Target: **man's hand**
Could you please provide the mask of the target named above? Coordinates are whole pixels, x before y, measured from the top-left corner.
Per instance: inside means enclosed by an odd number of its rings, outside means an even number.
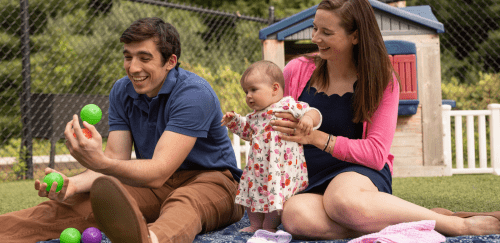
[[[305,134],[309,135],[312,130],[313,126],[313,120],[310,116],[306,115],[304,115],[299,121],[297,128],[299,129]]]
[[[234,112],[226,112],[226,113],[223,117],[221,121],[221,126],[227,125],[234,117],[235,116]]]
[[[102,137],[97,131],[94,126],[91,125],[86,122],[83,123],[86,128],[91,132],[91,138],[87,138],[84,134],[79,124],[77,115],[73,115],[73,120],[67,123],[66,128],[64,134],[66,139],[65,143],[69,150],[71,155],[82,165],[87,168],[94,171],[98,172],[103,169],[107,168],[109,165],[105,163],[107,158],[104,154],[102,150]],[[74,133],[76,137],[73,136]]]
[[[50,199],[55,201],[62,202],[76,194],[76,187],[68,177],[61,173],[48,167],[44,169],[46,175],[53,172],[61,174],[64,180],[62,189],[58,192],[56,192],[57,182],[54,182],[49,192],[46,191],[47,183],[44,183],[37,179],[35,182],[35,189],[38,190],[38,195],[41,197],[46,197]]]

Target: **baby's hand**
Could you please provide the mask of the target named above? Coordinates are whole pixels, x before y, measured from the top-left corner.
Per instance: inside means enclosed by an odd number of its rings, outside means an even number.
[[[299,120],[298,126],[297,128],[301,130],[304,134],[309,135],[312,130],[313,126],[313,120],[310,116],[306,115]]]
[[[223,117],[221,121],[221,126],[227,125],[233,118],[235,116],[234,112],[227,112]]]

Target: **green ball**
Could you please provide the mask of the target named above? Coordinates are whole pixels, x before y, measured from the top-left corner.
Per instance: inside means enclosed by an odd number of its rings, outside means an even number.
[[[80,114],[81,119],[92,125],[94,125],[98,123],[101,120],[102,116],[102,112],[100,108],[97,105],[93,104],[89,104],[85,106],[84,106],[81,111]]]
[[[64,180],[62,176],[59,173],[53,172],[46,175],[43,180],[44,183],[47,183],[47,189],[46,187],[47,192],[49,192],[51,188],[54,181],[58,183],[57,184],[56,192],[58,192],[62,189]]]
[[[73,228],[67,228],[61,233],[60,238],[60,242],[63,243],[80,243],[81,238],[81,234],[80,233],[77,229]]]

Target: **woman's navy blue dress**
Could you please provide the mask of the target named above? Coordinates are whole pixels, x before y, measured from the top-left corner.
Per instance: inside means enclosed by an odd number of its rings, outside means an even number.
[[[340,173],[353,171],[366,176],[372,181],[379,191],[392,194],[392,177],[387,163],[380,172],[376,170],[360,165],[342,161],[312,145],[304,145],[304,152],[308,170],[309,182],[309,186],[302,192],[317,193],[323,194],[331,180]],[[307,103],[321,112],[323,119],[319,130],[335,136],[342,136],[351,139],[362,139],[363,123],[353,123],[353,111],[352,107],[354,94],[350,92],[346,93],[342,96],[335,94],[329,96],[322,92],[318,92],[315,88],[309,86],[310,80],[299,97],[299,100]],[[356,88],[356,82],[353,87]]]

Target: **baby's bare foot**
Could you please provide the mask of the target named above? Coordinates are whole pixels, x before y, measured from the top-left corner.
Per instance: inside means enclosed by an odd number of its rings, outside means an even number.
[[[496,234],[500,234],[500,222],[497,218],[490,216],[472,216],[474,217],[466,218],[465,220],[465,224],[468,230],[467,235],[483,235]]]
[[[260,228],[252,226],[251,226],[244,228],[238,231],[240,232],[244,232],[253,233],[260,229]]]

